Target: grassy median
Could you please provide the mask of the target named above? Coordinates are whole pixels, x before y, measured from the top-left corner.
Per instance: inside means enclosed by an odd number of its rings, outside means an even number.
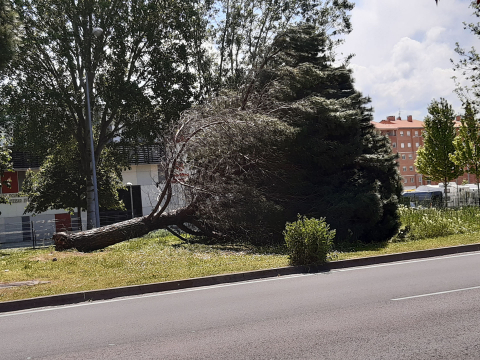
[[[56,252],[52,247],[40,249],[22,249],[0,250],[0,302],[12,300],[66,293],[131,285],[184,279],[212,275],[288,266],[288,257],[283,247],[271,248],[261,248],[245,245],[209,245],[184,242],[164,232],[156,232],[145,237],[118,244],[101,251],[82,253],[74,251]],[[397,239],[387,243],[371,245],[358,245],[347,251],[340,252],[336,251],[330,254],[331,261],[354,258],[476,243],[480,243],[480,233],[472,229],[466,233],[459,233],[441,237],[418,239]],[[33,286],[17,286],[6,288],[5,284],[33,280],[42,282]]]

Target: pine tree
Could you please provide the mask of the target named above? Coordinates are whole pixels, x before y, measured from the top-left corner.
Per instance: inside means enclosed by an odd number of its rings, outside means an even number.
[[[156,228],[174,225],[188,233],[215,238],[220,241],[245,239],[259,244],[283,242],[282,232],[287,221],[295,221],[298,214],[318,218],[324,217],[336,232],[336,245],[353,241],[376,242],[384,241],[395,234],[399,226],[397,207],[401,189],[396,161],[386,137],[376,133],[372,124],[372,109],[368,106],[369,100],[354,89],[351,71],[344,66],[333,66],[324,54],[327,34],[312,24],[302,24],[278,35],[272,44],[271,57],[254,73],[237,93],[226,93],[184,113],[171,138],[166,140],[168,158],[165,168],[167,183],[153,212],[146,217],[82,235],[60,235],[56,241],[59,248],[71,247],[92,250],[134,237]],[[174,180],[185,189],[186,207],[171,213],[165,213],[173,191],[169,180]],[[185,179],[176,179],[175,173],[180,161],[190,173]]]
[[[264,71],[265,84],[259,83],[258,89],[269,88],[269,93],[283,109],[278,111],[277,117],[296,129],[296,138],[291,144],[288,160],[296,173],[296,177],[286,191],[284,207],[290,222],[298,213],[308,216],[325,217],[337,232],[336,243],[355,241],[373,242],[384,241],[395,234],[400,224],[396,208],[402,190],[395,157],[386,138],[375,131],[372,123],[372,108],[367,106],[370,100],[354,89],[351,71],[343,66],[333,66],[325,55],[325,34],[319,31],[312,25],[304,24],[291,29],[277,38],[278,55],[273,66]]]

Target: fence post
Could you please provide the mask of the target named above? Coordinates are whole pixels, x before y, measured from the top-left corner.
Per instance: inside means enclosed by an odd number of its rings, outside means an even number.
[[[31,221],[31,225],[32,241],[33,249],[35,249],[36,244],[35,233],[34,228],[33,221]]]

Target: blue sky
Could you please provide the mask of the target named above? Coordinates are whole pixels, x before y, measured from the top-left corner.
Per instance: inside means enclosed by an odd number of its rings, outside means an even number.
[[[357,88],[372,99],[375,120],[380,121],[389,115],[402,116],[413,115],[414,119],[422,120],[427,114],[427,107],[432,99],[446,98],[453,106],[458,115],[462,113],[461,103],[453,92],[455,85],[452,77],[455,73],[450,59],[456,60],[460,57],[454,52],[456,41],[464,48],[476,47],[480,52],[480,40],[464,28],[463,22],[475,22],[469,0],[440,0],[437,7],[434,0],[357,0],[355,8],[351,14],[353,32],[347,36],[345,44],[339,50],[345,54],[355,53],[356,55],[351,61]]]

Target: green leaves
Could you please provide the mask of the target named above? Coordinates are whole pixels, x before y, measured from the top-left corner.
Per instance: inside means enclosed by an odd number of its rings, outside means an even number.
[[[15,28],[19,25],[16,21],[15,15],[8,4],[8,0],[0,0],[0,72],[13,57],[15,52],[15,45],[16,40],[15,35]]]
[[[477,180],[477,186],[478,188],[480,173],[480,122],[477,116],[477,112],[470,102],[465,103],[465,117],[461,120],[462,124],[458,134],[453,141],[453,145],[455,149],[454,153],[450,155],[450,159],[456,164],[462,168],[466,168],[469,173],[475,175]]]
[[[330,230],[330,226],[326,222],[324,218],[316,219],[298,215],[298,221],[291,223],[287,222],[284,233],[285,240],[289,254],[290,263],[293,265],[301,265],[322,264],[326,262],[328,254],[331,250],[336,231]]]
[[[87,205],[86,195],[87,187],[87,177],[82,172],[79,153],[73,140],[68,147],[61,146],[46,157],[39,171],[28,171],[23,184],[23,192],[28,196],[29,202],[24,212],[37,214],[52,209],[66,209],[72,211],[79,209],[86,209]],[[100,206],[107,209],[121,209],[124,205],[119,201],[117,189],[122,186],[121,179],[116,171],[115,166],[108,151],[104,149],[105,153],[97,165],[97,172]]]
[[[463,167],[451,159],[455,151],[454,140],[456,135],[454,119],[455,115],[452,107],[445,99],[441,98],[440,101],[433,100],[428,108],[429,115],[425,116],[423,137],[424,141],[424,145],[417,150],[417,156],[415,163],[418,172],[435,181],[444,183],[445,199],[445,205],[448,199],[447,192],[447,186],[449,181],[455,179],[464,173]]]
[[[418,172],[435,181],[444,182],[445,184],[463,174],[463,168],[451,160],[451,156],[456,151],[453,143],[456,134],[454,124],[455,115],[453,109],[442,97],[439,101],[433,100],[428,108],[429,115],[425,117],[423,139],[424,137],[424,144],[417,152],[417,158],[415,164]]]
[[[89,127],[86,114],[86,92],[85,79],[88,74],[96,161],[101,173],[107,146],[114,141],[130,146],[156,143],[167,125],[177,120],[181,111],[189,107],[192,101],[202,97],[205,89],[197,87],[201,73],[196,70],[206,56],[201,47],[207,37],[203,2],[186,0],[148,1],[121,1],[15,0],[10,3],[24,26],[15,33],[20,39],[19,56],[13,59],[6,69],[6,81],[0,85],[0,107],[2,111],[2,121],[11,131],[16,149],[45,156],[44,171],[53,166],[60,171],[60,165],[65,166],[64,171],[72,181],[74,172],[79,178],[75,181],[84,181],[91,173],[89,139]],[[60,179],[50,172],[43,175],[49,181],[31,178],[35,182],[39,181],[43,184],[36,193],[47,191],[48,183],[59,184]],[[58,203],[48,196],[50,206],[71,206],[68,197]],[[114,173],[119,173],[126,161],[111,164]],[[92,34],[93,27],[101,27],[104,34],[97,38]],[[63,157],[73,148],[78,157]],[[116,178],[111,176],[111,184],[115,184]],[[118,158],[121,153],[112,155]],[[113,146],[108,151],[115,151]]]

